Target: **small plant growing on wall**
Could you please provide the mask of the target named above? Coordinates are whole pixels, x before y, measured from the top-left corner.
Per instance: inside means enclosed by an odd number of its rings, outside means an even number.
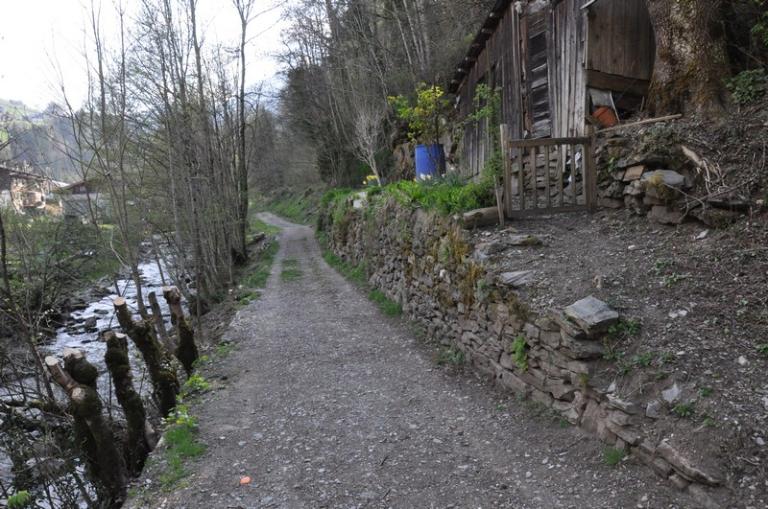
[[[520,335],[511,343],[510,353],[514,364],[522,371],[527,371],[528,367],[527,345],[524,336]]]

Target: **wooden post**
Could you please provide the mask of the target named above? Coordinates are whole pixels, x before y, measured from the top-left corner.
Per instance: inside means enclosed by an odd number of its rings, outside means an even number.
[[[503,185],[499,183],[497,178],[494,189],[495,196],[499,219],[499,225],[503,227],[505,223],[505,216],[503,204],[503,196],[504,190]]]
[[[533,202],[533,208],[534,210],[538,208],[538,200],[537,177],[537,150],[536,146],[531,146],[530,149],[531,178],[532,182]]]
[[[188,375],[193,371],[194,363],[199,356],[194,337],[194,330],[185,317],[181,303],[181,294],[177,287],[163,287],[163,295],[175,320],[174,321],[177,332],[177,347],[175,350],[175,354],[183,366]]]
[[[515,150],[517,151],[518,173],[518,186],[519,202],[519,210],[525,210],[525,180],[524,171],[523,148],[518,146]]]
[[[597,182],[596,167],[593,144],[594,137],[583,145],[584,151],[584,181],[587,210],[594,211],[597,207],[597,200],[596,191]]]
[[[546,207],[551,209],[551,200],[550,177],[550,146],[545,144],[544,149],[544,169],[545,173],[544,177],[544,181],[546,197]]]
[[[149,323],[143,320],[135,322],[124,298],[119,296],[113,302],[118,321],[123,329],[131,339],[141,353],[149,372],[155,395],[162,415],[167,416],[174,407],[176,402],[176,397],[180,388],[176,372],[170,359],[153,334],[153,330]]]
[[[504,173],[503,177],[504,195],[505,202],[504,204],[506,215],[511,217],[513,204],[512,201],[513,192],[512,185],[512,165],[510,149],[508,144],[509,138],[509,126],[506,124],[500,124],[500,140],[502,149],[503,169]]]

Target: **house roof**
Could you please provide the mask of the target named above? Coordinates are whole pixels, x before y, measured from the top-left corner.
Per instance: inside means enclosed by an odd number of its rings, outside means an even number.
[[[466,76],[469,72],[476,61],[478,56],[484,48],[487,41],[494,32],[498,25],[504,13],[512,2],[512,0],[497,0],[471,44],[464,59],[458,64],[453,76],[448,86],[449,93],[455,93]]]
[[[41,181],[50,180],[45,177],[31,173],[22,171],[0,164],[0,172],[7,172],[9,176],[14,178],[32,180]]]

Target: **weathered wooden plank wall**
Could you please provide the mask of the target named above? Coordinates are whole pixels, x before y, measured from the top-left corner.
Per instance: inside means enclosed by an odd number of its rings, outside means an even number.
[[[583,0],[531,0],[521,3],[513,2],[502,12],[496,12],[499,21],[475,58],[462,64],[470,66],[458,90],[460,99],[459,114],[463,119],[473,111],[473,99],[478,85],[484,83],[502,90],[502,120],[511,139],[554,137],[579,137],[587,134],[586,117],[589,113],[587,94],[588,86],[642,95],[650,77],[654,56],[653,32],[644,0],[601,0],[582,10]],[[495,135],[497,127],[484,122],[467,124],[461,149],[462,167],[466,177],[475,177],[481,174],[485,162],[491,155],[492,147],[491,136]]]
[[[642,80],[650,80],[655,52],[653,32],[645,0],[613,0],[611,1],[599,1],[588,8],[589,26],[586,68],[604,73]]]

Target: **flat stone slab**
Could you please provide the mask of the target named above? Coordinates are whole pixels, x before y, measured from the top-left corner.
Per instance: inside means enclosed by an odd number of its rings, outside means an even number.
[[[646,181],[652,178],[661,178],[662,183],[668,186],[677,188],[684,187],[685,183],[685,177],[676,171],[670,170],[656,170],[642,175],[642,180]]]
[[[564,309],[566,316],[577,324],[589,335],[607,331],[608,327],[618,321],[619,314],[604,302],[591,295],[578,301]]]
[[[506,272],[499,274],[498,281],[503,284],[515,287],[521,287],[533,282],[535,271],[529,270]]]

